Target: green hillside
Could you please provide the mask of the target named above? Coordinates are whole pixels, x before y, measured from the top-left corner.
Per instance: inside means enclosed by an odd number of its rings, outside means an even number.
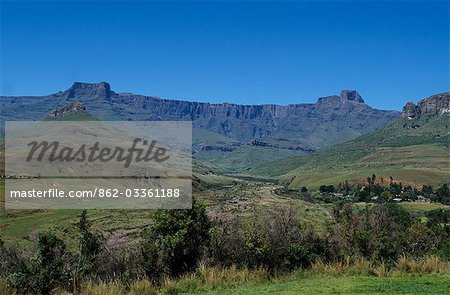
[[[323,149],[310,155],[286,159],[265,165],[249,170],[249,173],[263,176],[280,177],[292,187],[308,186],[317,187],[323,184],[336,184],[345,180],[354,181],[362,180],[373,173],[387,181],[392,176],[395,180],[418,185],[426,183],[439,184],[450,181],[449,114],[424,115],[413,119],[403,117],[382,129],[359,137],[351,141]]]
[[[296,156],[303,153],[302,152],[285,149],[270,147],[261,147],[257,146],[243,145],[231,151],[223,151],[217,150],[204,152],[204,151],[197,152],[194,156],[197,160],[201,161],[209,166],[217,173],[231,174],[244,171],[261,164],[279,160],[284,158]]]

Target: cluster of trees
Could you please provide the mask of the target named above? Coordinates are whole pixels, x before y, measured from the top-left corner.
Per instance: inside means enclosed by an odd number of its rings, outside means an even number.
[[[330,239],[331,245],[330,249],[336,258],[355,255],[366,257],[375,261],[392,261],[403,255],[422,257],[431,253],[440,255],[446,260],[450,259],[450,228],[447,223],[450,212],[449,210],[437,209],[427,213],[427,222],[423,222],[420,218],[413,218],[410,213],[395,203],[387,203],[365,208],[357,213],[349,204],[338,206],[333,210],[333,218],[337,221]]]
[[[430,185],[424,185],[421,190],[420,190],[409,185],[404,187],[401,183],[394,182],[392,178],[388,186],[383,186],[376,182],[376,175],[372,173],[372,176],[367,178],[367,184],[363,186],[361,185],[352,185],[347,182],[341,183],[336,187],[332,185],[322,185],[319,189],[320,193],[325,195],[333,193],[340,193],[344,195],[348,195],[353,196],[355,202],[376,202],[386,202],[391,201],[395,198],[399,198],[404,201],[416,201],[420,195],[430,200],[430,201],[445,204],[450,204],[450,190],[447,184],[445,184],[435,189]],[[306,187],[302,187],[301,192],[305,193],[308,191]],[[330,201],[330,198],[325,198],[325,200]]]
[[[100,253],[102,242],[101,237],[92,232],[86,216],[86,211],[83,211],[80,217],[79,228],[79,249],[77,253],[71,253],[67,248],[63,240],[52,233],[39,233],[36,238],[32,249],[25,250],[14,247],[8,247],[0,240],[0,277],[6,278],[7,285],[20,293],[43,294],[49,294],[54,288],[59,287],[64,289],[71,290],[76,287],[79,281],[95,272],[101,265],[101,257]]]
[[[124,248],[108,248],[101,237],[92,231],[86,217],[86,211],[81,214],[79,225],[79,245],[77,253],[70,253],[62,240],[50,233],[39,234],[32,249],[20,250],[0,243],[0,277],[4,278],[10,288],[16,291],[47,294],[56,286],[75,293],[84,280],[121,281],[126,287],[134,280],[145,277],[157,282],[166,277],[177,277],[195,270],[201,262],[214,266],[232,266],[255,268],[262,267],[273,273],[307,267],[318,259],[325,261],[337,261],[350,256],[365,257],[374,261],[394,261],[402,255],[420,257],[435,253],[446,260],[450,259],[450,242],[449,211],[437,210],[427,213],[427,223],[413,217],[398,205],[392,203],[380,204],[357,211],[348,204],[336,206],[332,213],[332,222],[321,232],[310,226],[303,226],[298,217],[298,213],[291,207],[280,207],[268,212],[261,212],[249,218],[234,217],[208,220],[204,205],[194,201],[192,210],[162,210],[157,212],[152,224],[141,233],[141,243]]]

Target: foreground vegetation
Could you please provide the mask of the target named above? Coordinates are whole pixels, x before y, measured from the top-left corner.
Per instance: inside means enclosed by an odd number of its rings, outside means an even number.
[[[319,261],[311,265],[308,269],[270,275],[268,271],[262,268],[254,269],[231,267],[224,268],[200,266],[193,272],[174,279],[164,279],[159,284],[147,279],[141,279],[128,283],[118,280],[108,282],[96,281],[87,281],[72,293],[93,295],[160,294],[300,294],[341,293],[354,294],[446,294],[450,285],[450,264],[435,257],[432,256],[420,259],[413,259],[402,256],[392,267],[384,263],[374,264],[364,258],[354,259],[345,259],[341,262],[327,263]],[[4,281],[0,281],[0,294],[6,294],[9,290]],[[52,289],[52,294],[70,294],[71,292],[59,288]]]
[[[332,220],[321,233],[309,225],[302,225],[294,209],[288,206],[278,206],[270,211],[258,212],[245,218],[230,215],[220,218],[207,218],[204,204],[194,201],[192,210],[158,210],[153,216],[152,223],[140,232],[140,241],[132,245],[120,246],[109,246],[100,234],[93,230],[85,210],[79,217],[76,250],[70,250],[62,239],[51,231],[37,233],[30,248],[19,248],[7,243],[0,242],[0,276],[4,292],[20,294],[44,294],[69,292],[84,294],[105,294],[106,290],[113,290],[111,294],[135,294],[163,292],[168,294],[208,292],[283,292],[303,286],[302,281],[318,292],[320,288],[311,282],[323,282],[330,275],[336,283],[342,282],[348,291],[370,289],[370,284],[381,281],[387,284],[387,291],[392,292],[397,288],[415,290],[416,278],[426,283],[427,292],[439,292],[446,288],[450,269],[450,228],[448,224],[448,211],[438,209],[429,214],[426,220],[415,217],[396,204],[391,203],[379,204],[357,210],[350,204],[338,204],[332,211]],[[361,277],[356,286],[354,276]],[[395,287],[395,281],[401,281],[400,287]]]

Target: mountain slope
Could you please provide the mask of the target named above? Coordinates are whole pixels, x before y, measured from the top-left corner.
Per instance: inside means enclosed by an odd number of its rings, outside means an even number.
[[[373,173],[387,182],[392,176],[396,180],[417,185],[426,184],[439,184],[450,181],[450,133],[449,125],[450,111],[449,107],[450,93],[442,93],[420,101],[417,106],[409,102],[405,107],[402,117],[384,128],[362,136],[348,142],[325,148],[310,155],[287,159],[252,169],[249,173],[259,175],[280,177],[292,187],[299,187],[305,185],[316,187],[322,184],[336,184],[345,180],[356,181],[364,179]]]

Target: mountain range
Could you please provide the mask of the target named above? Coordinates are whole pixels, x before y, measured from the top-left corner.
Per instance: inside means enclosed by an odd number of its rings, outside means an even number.
[[[92,116],[101,120],[191,120],[193,124],[193,149],[197,158],[209,163],[219,170],[231,172],[240,172],[264,161],[268,161],[311,152],[324,147],[346,141],[380,128],[400,117],[400,112],[374,109],[366,104],[358,92],[353,90],[344,90],[338,95],[319,98],[316,103],[300,104],[292,104],[285,106],[271,104],[261,105],[242,105],[226,103],[216,104],[167,99],[151,96],[114,92],[108,83],[87,83],[75,82],[69,89],[44,96],[0,96],[1,121],[14,120],[40,120],[76,101],[83,105]]]

